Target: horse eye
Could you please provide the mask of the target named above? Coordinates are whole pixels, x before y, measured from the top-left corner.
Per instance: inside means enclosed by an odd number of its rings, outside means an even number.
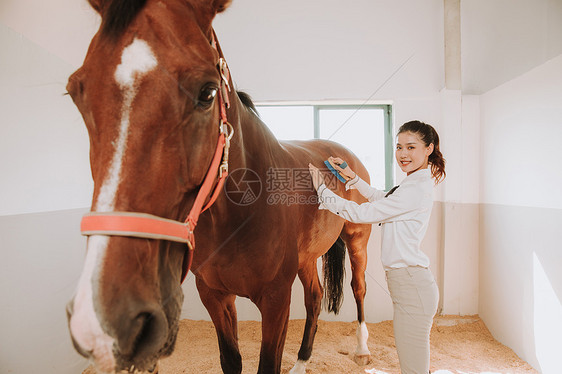
[[[202,106],[209,106],[213,101],[218,91],[218,88],[213,86],[206,86],[200,91],[198,99],[198,104]]]

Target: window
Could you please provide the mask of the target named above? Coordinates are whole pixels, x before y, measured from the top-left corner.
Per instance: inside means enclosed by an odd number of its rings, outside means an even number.
[[[371,185],[379,189],[388,190],[393,187],[393,159],[394,149],[392,136],[391,115],[391,105],[261,105],[257,104],[257,108],[261,118],[276,136],[280,140],[328,139],[340,143],[357,155],[367,169],[371,178]]]

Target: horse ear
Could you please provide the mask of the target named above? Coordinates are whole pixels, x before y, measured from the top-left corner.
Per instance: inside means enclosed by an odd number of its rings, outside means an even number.
[[[213,6],[215,13],[215,14],[220,13],[227,9],[231,4],[232,2],[232,0],[213,0]]]
[[[101,14],[101,13],[106,1],[104,0],[88,0],[88,1],[93,8],[99,13]]]

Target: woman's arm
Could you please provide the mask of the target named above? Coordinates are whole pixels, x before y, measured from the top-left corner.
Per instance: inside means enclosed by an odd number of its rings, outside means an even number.
[[[395,193],[387,198],[361,204],[343,198],[337,195],[323,184],[318,187],[318,195],[321,203],[321,207],[329,210],[333,213],[349,221],[356,223],[375,223],[396,221],[402,219],[404,215],[418,209],[422,200],[419,191],[413,186],[404,186]]]
[[[348,181],[345,186],[346,190],[355,189],[370,202],[372,202],[384,198],[385,192],[377,189],[371,186],[363,180],[356,174],[354,178]]]

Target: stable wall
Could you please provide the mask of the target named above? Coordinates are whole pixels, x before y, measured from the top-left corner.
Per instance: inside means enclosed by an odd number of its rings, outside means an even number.
[[[0,43],[2,50],[0,61],[0,241],[0,314],[0,373],[79,373],[87,363],[76,354],[70,342],[66,319],[65,306],[75,289],[84,259],[84,240],[79,234],[79,222],[91,197],[91,185],[88,164],[88,141],[86,131],[78,111],[69,104],[69,97],[63,96],[66,78],[71,70],[68,64],[0,23]],[[81,209],[66,210],[70,207],[82,207]]]
[[[481,169],[480,244],[479,263],[480,275],[479,314],[496,339],[508,346],[542,373],[560,373],[560,337],[562,333],[562,211],[560,152],[559,140],[562,136],[562,54],[538,67],[480,96],[481,120]]]
[[[396,1],[390,0],[359,0],[343,4],[339,0],[314,0],[310,1],[290,0],[281,2],[257,0],[235,1],[227,11],[217,16],[214,26],[238,88],[246,91],[258,101],[345,99],[362,100],[370,99],[417,100],[434,99],[443,86],[443,5],[441,0]],[[398,69],[398,74],[376,91]]]
[[[562,279],[559,271],[562,264],[560,226],[562,222],[560,184],[562,180],[562,170],[557,163],[559,156],[556,143],[562,132],[561,60],[562,46],[562,2],[558,0],[471,0],[461,2],[463,120],[476,117],[480,123],[479,151],[468,155],[467,160],[479,164],[479,252],[478,257],[479,279],[479,313],[495,338],[512,349],[542,373],[559,373],[559,338],[562,332]],[[463,110],[468,98],[473,109]]]
[[[562,0],[461,0],[462,68],[462,90],[465,95],[478,95],[486,92],[525,73],[562,53]]]

